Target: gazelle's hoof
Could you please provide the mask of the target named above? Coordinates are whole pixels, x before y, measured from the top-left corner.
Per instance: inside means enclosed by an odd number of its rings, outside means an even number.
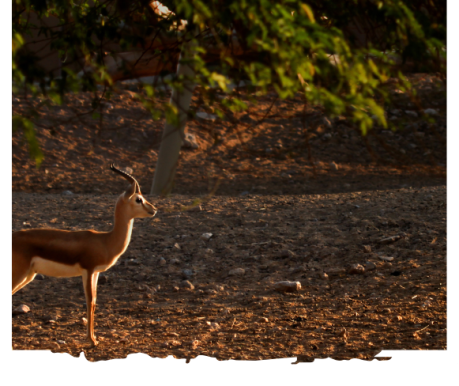
[[[90,339],[91,343],[90,348],[91,346],[91,348],[96,346],[100,343],[98,341],[94,339]]]

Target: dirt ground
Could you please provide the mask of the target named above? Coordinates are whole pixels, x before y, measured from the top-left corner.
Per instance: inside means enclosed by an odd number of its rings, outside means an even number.
[[[406,350],[446,350],[446,104],[444,87],[435,76],[420,74],[412,76],[425,109],[431,109],[435,123],[424,123],[409,98],[394,85],[395,105],[387,107],[389,121],[399,128],[395,131],[377,128],[364,138],[345,116],[329,120],[318,107],[304,105],[300,98],[276,102],[275,96],[257,97],[258,105],[249,102],[249,112],[213,122],[192,120],[187,131],[196,135],[199,148],[182,150],[174,194],[165,198],[148,196],[164,120],[154,121],[130,91],[121,89],[105,105],[101,121],[91,119],[89,94],[71,94],[65,106],[45,109],[36,120],[45,159],[39,170],[29,158],[21,133],[13,133],[13,231],[31,228],[87,229],[108,230],[112,227],[115,200],[127,185],[107,168],[111,162],[131,168],[147,198],[161,210],[154,219],[136,220],[130,247],[116,265],[100,276],[95,322],[99,346],[90,349],[85,337],[86,309],[81,278],[61,279],[41,276],[13,296],[13,308],[25,303],[32,311],[12,317],[13,350],[48,349],[77,356],[82,350],[90,361],[126,357],[129,353],[142,352],[157,357],[193,358],[200,355],[226,359],[254,360],[291,357],[304,361],[327,357],[371,359],[383,349]],[[23,114],[42,101],[13,94],[13,112]],[[300,291],[286,294],[275,290],[275,283],[282,280],[300,281]],[[195,96],[192,107],[201,112],[201,101]],[[209,241],[202,238],[204,232],[213,234]],[[196,198],[201,200],[199,207],[192,205]]]

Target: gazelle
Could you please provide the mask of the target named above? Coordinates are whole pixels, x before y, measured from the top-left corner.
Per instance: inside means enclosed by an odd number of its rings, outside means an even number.
[[[143,198],[138,182],[129,174],[118,169],[112,164],[110,168],[121,175],[131,183],[130,188],[119,197],[116,203],[113,229],[108,232],[98,232],[93,230],[79,231],[70,231],[54,229],[41,229],[23,230],[12,233],[12,295],[33,280],[37,273],[57,277],[69,277],[82,276],[87,306],[87,335],[93,346],[98,344],[94,334],[94,316],[96,301],[97,284],[99,273],[107,270],[115,264],[118,259],[126,250],[130,242],[134,218],[154,217],[157,211],[155,207]]]

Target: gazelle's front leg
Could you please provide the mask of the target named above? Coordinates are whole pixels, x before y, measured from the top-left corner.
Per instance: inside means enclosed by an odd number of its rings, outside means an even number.
[[[82,275],[87,307],[87,337],[91,342],[93,346],[97,346],[98,342],[95,337],[94,332],[94,314],[96,305],[97,289],[97,284],[99,272],[92,272],[85,270]]]

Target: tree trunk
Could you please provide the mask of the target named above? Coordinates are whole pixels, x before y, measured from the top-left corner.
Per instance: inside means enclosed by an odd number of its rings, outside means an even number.
[[[153,182],[150,194],[157,195],[166,195],[170,193],[172,189],[180,151],[184,137],[184,130],[186,123],[187,115],[195,85],[194,78],[195,74],[192,68],[186,63],[181,62],[183,59],[188,60],[193,57],[196,42],[192,40],[183,46],[177,69],[177,76],[183,75],[185,78],[183,90],[180,91],[176,89],[173,90],[170,103],[178,109],[178,126],[166,121],[165,127],[163,133]]]

